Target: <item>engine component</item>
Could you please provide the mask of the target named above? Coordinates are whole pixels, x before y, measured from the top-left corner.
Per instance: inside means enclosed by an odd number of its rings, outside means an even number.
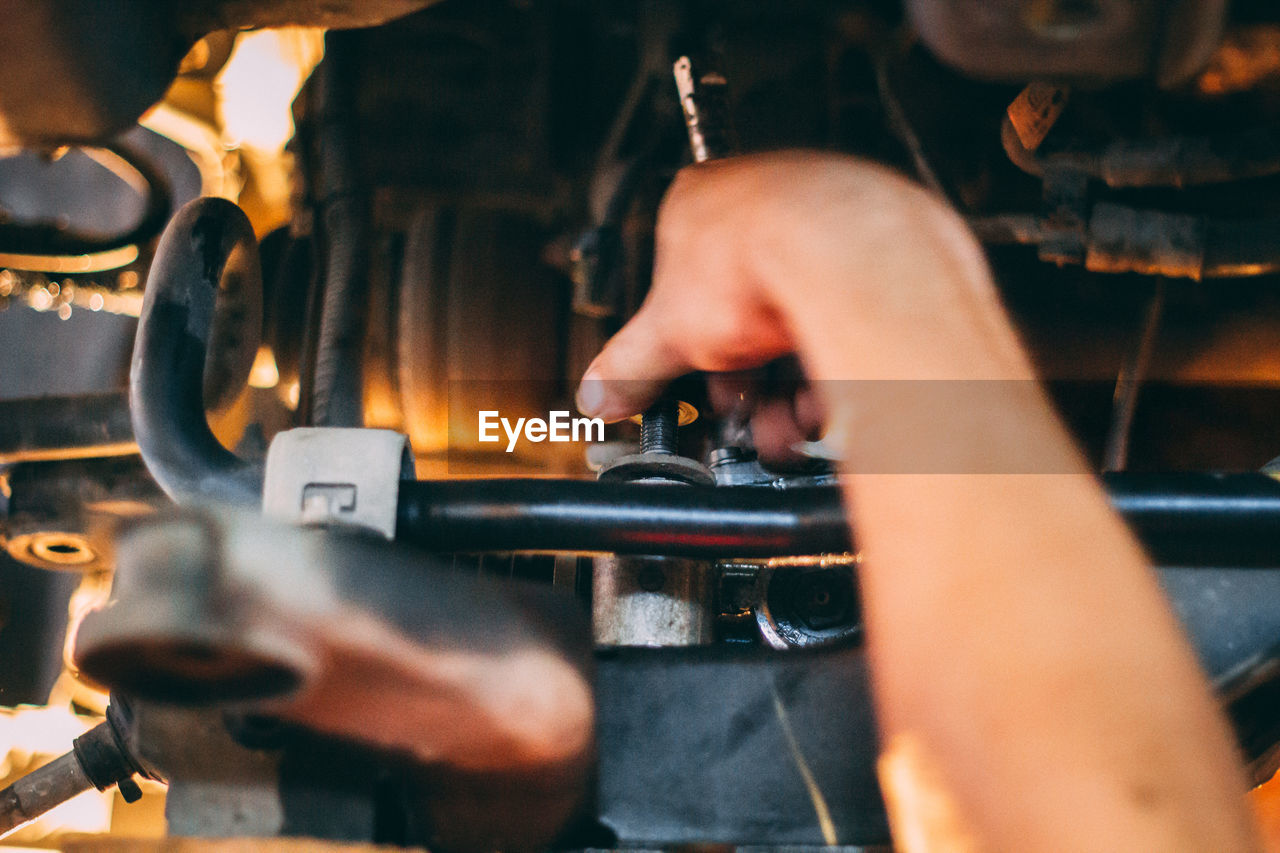
[[[413,477],[413,458],[406,437],[388,430],[331,428],[300,428],[279,433],[272,442],[267,458],[263,491],[263,512],[268,517],[304,525],[336,523],[357,526],[393,540],[395,532],[399,483]]]
[[[1147,78],[1167,88],[1184,82],[1205,65],[1222,38],[1227,8],[1225,0],[1202,2],[1151,0],[1108,0],[1023,2],[1019,0],[908,0],[907,8],[922,39],[942,60],[977,78],[1019,82],[1032,78],[1062,79],[1092,84]]]
[[[448,831],[481,840],[443,846],[484,848],[543,844],[562,826],[583,796],[593,730],[589,631],[574,599],[549,587],[512,584],[458,574],[402,549],[364,536],[282,527],[226,509],[142,521],[118,542],[117,584],[113,606],[85,619],[75,653],[84,672],[141,700],[214,707],[236,702],[239,710],[268,714],[311,730],[407,756],[419,771],[452,778],[451,785],[429,784],[430,797],[453,804]]]
[[[97,394],[43,397],[0,401],[0,466],[33,461],[111,456],[136,452],[126,395],[121,392],[103,392]]]
[[[0,838],[81,793],[93,788],[104,791],[117,786],[126,802],[133,803],[142,796],[134,776],[150,779],[160,778],[134,756],[128,745],[131,715],[127,705],[117,702],[107,708],[106,720],[75,740],[72,751],[28,774],[0,793]]]
[[[706,644],[714,639],[712,566],[709,562],[668,557],[611,555],[594,559],[592,600],[593,604],[593,633],[596,645],[605,647],[626,646],[672,647]]]
[[[375,2],[299,0],[281,3],[252,0],[219,0],[182,4],[133,0],[107,7],[89,0],[41,0],[11,8],[0,42],[0,148],[23,145],[51,148],[68,143],[101,141],[125,129],[160,98],[177,72],[180,61],[197,37],[217,29],[239,29],[296,24],[330,27],[370,26],[422,8],[431,0],[379,0]]]
[[[158,247],[148,281],[133,354],[130,379],[130,408],[136,441],[149,471],[167,494],[180,503],[206,498],[257,506],[261,500],[261,468],[242,459],[223,447],[211,432],[205,417],[206,406],[213,408],[244,388],[261,333],[261,277],[256,240],[247,218],[234,204],[218,198],[200,198],[188,204],[170,222]],[[222,358],[212,358],[209,353],[224,353]]]
[[[759,594],[755,615],[760,634],[766,645],[778,649],[806,648],[856,639],[861,636],[862,620],[854,571],[861,559],[856,555],[832,555],[810,560],[780,560],[767,562],[759,567],[757,578]]]

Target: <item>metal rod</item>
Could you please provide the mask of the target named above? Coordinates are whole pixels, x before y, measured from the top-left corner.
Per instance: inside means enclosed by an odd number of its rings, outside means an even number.
[[[542,480],[409,481],[401,485],[397,539],[442,552],[517,551],[603,552],[689,556],[776,556],[847,551],[852,545],[838,486],[783,490],[761,487],[696,487],[647,484]],[[1280,567],[1280,482],[1264,474],[1119,474],[1102,477],[1112,503],[1143,541],[1158,564],[1167,566]]]
[[[4,837],[72,798],[95,787],[83,770],[74,752],[68,752],[55,760],[27,774],[0,792],[0,838]]]

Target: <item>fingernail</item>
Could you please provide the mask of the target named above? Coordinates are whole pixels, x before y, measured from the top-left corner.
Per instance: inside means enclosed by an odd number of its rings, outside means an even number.
[[[599,416],[605,402],[605,395],[604,382],[598,375],[593,365],[585,373],[576,394],[576,406],[581,413],[587,416]]]

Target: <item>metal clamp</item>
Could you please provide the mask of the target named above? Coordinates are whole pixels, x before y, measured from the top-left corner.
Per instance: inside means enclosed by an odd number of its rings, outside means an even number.
[[[263,514],[287,522],[305,525],[346,524],[373,530],[388,539],[394,539],[400,481],[414,477],[413,460],[407,436],[390,430],[353,428],[298,428],[279,433],[271,443],[267,456],[263,494]]]

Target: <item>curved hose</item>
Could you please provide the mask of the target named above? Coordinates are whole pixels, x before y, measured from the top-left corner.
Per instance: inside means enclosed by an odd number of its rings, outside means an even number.
[[[261,324],[261,274],[255,236],[246,215],[233,203],[218,198],[200,198],[185,205],[165,229],[151,267],[136,336],[130,375],[130,406],[133,429],[144,463],[161,488],[178,503],[212,500],[257,506],[261,501],[262,468],[240,458],[221,445],[207,425],[205,390],[206,358],[212,336],[229,324],[243,331],[242,346],[253,357]],[[249,369],[247,362],[238,373],[241,387]]]
[[[142,155],[126,145],[115,143],[98,147],[81,149],[87,156],[125,182],[145,186],[146,203],[142,217],[132,228],[115,235],[103,236],[67,230],[48,222],[30,224],[0,223],[0,255],[53,257],[102,254],[149,243],[163,228],[172,210],[172,196],[167,179]],[[122,172],[132,171],[137,180],[131,180]]]

